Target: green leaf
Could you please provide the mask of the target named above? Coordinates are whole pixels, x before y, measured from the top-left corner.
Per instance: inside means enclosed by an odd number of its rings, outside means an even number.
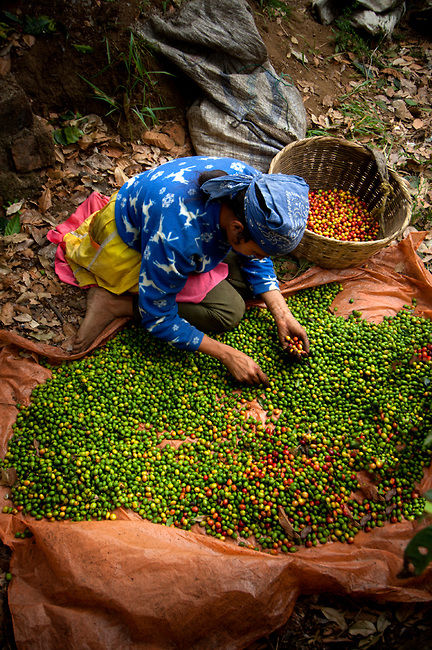
[[[376,627],[371,621],[367,620],[359,620],[352,625],[349,629],[349,635],[360,635],[366,637],[376,633]]]
[[[6,236],[19,233],[20,231],[21,224],[20,223],[20,217],[19,213],[17,213],[10,219],[6,225],[5,230],[5,236]]]
[[[423,443],[423,447],[430,447],[432,444],[432,433],[429,433],[426,437]]]
[[[335,622],[342,631],[346,630],[348,626],[345,619],[342,611],[333,608],[327,607],[321,607],[321,612],[325,615],[326,619],[332,622]]]
[[[417,102],[411,99],[407,98],[405,100],[406,104],[408,104],[410,106],[417,106]]]
[[[432,526],[428,526],[417,533],[406,547],[404,555],[404,561],[405,565],[412,563],[414,567],[415,576],[421,574],[432,560]]]
[[[5,10],[4,9],[3,13],[8,19],[16,23],[20,23],[20,19],[17,15]]]
[[[384,615],[386,614],[380,614],[377,620],[376,624],[378,632],[382,633],[383,632],[391,625],[391,621]]]
[[[78,44],[73,43],[72,45],[78,52],[83,53],[89,53],[93,52],[93,47],[88,45],[84,45]]]
[[[432,489],[429,490],[425,492],[427,493],[424,494],[424,498],[432,502]]]
[[[56,25],[55,21],[47,16],[41,16],[35,17],[29,16],[25,16],[23,23],[23,29],[25,33],[37,36],[43,34],[52,33],[56,31]]]
[[[54,139],[57,144],[64,145],[72,144],[78,141],[83,135],[83,131],[76,126],[67,126],[60,129],[55,130],[53,134]]]

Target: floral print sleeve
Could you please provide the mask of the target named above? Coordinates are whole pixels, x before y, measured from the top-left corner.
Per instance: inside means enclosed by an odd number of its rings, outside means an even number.
[[[247,280],[249,283],[255,296],[257,296],[268,291],[279,289],[279,284],[274,269],[272,261],[269,257],[261,259],[239,256],[242,260],[242,268]]]
[[[181,349],[194,350],[198,349],[204,335],[200,331],[178,315],[176,295],[183,287],[189,274],[187,265],[179,263],[179,256],[174,249],[168,251],[162,242],[158,246],[153,246],[152,255],[143,255],[139,279],[139,309],[143,326],[155,336]]]
[[[190,273],[201,273],[212,270],[223,260],[230,249],[219,223],[220,205],[214,202],[208,203],[199,190],[198,181],[200,172],[218,169],[232,174],[255,169],[237,160],[229,158],[196,156],[173,160],[130,179],[119,190],[115,207],[115,216],[118,233],[125,243],[141,253],[142,261],[139,279],[139,307],[143,324],[152,334],[181,349],[195,350],[199,348],[204,334],[178,316],[176,296],[183,287]],[[258,276],[261,268],[250,261],[250,280],[259,288]],[[262,286],[267,286],[265,278]]]

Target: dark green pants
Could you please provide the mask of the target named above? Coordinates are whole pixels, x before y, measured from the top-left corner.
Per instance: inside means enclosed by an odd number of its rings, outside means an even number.
[[[207,332],[222,332],[232,329],[239,323],[245,312],[245,300],[254,296],[244,278],[237,256],[234,252],[230,252],[224,261],[228,264],[229,270],[227,278],[213,288],[200,303],[178,303],[178,312],[180,316],[202,331]]]

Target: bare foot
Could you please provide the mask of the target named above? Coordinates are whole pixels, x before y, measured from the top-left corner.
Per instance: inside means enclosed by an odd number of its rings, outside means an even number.
[[[133,317],[133,297],[129,294],[116,295],[100,287],[91,287],[88,292],[86,312],[85,316],[81,324],[74,342],[72,353],[79,353],[87,350],[100,333],[117,317]]]

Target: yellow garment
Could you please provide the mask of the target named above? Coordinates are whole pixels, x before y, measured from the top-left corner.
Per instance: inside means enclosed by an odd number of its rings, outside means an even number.
[[[116,192],[110,199],[109,203],[100,210],[89,216],[78,229],[66,234],[63,240],[66,246],[65,255],[79,285],[84,286],[96,284],[115,294],[120,294],[128,291],[138,293],[138,281],[141,262],[141,254],[128,246],[118,235],[115,222],[115,206]]]

